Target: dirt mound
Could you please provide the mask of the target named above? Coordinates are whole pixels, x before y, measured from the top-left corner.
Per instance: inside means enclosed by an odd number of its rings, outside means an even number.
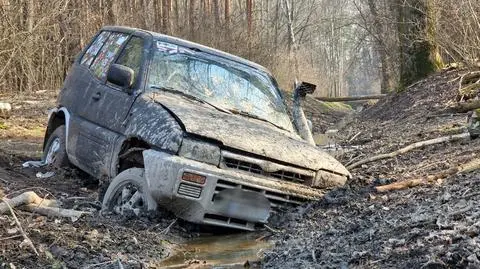
[[[20,164],[28,157],[13,154],[0,148],[0,188],[7,197],[11,198],[26,191],[35,191],[39,196],[60,201],[63,208],[73,209],[92,212],[92,216],[86,216],[74,221],[62,218],[45,217],[16,209],[16,214],[20,222],[39,253],[38,257],[23,243],[23,239],[11,215],[0,215],[0,268],[8,268],[12,266],[24,268],[84,268],[88,267],[103,268],[121,268],[144,268],[159,263],[172,252],[172,244],[167,241],[180,242],[182,237],[186,237],[188,225],[178,221],[170,229],[164,230],[176,219],[166,212],[161,215],[148,216],[138,219],[99,214],[100,205],[97,199],[98,193],[98,184],[83,173],[74,170],[55,170],[56,175],[49,178],[36,178],[36,172],[49,169],[23,169]]]
[[[373,186],[377,184],[386,184],[411,178],[421,178],[467,162],[479,156],[480,140],[465,140],[428,146],[391,158],[365,164],[351,170],[354,179],[345,187],[331,192],[322,201],[288,214],[285,222],[280,221],[283,232],[277,236],[278,241],[275,249],[265,256],[265,267],[274,268],[281,264],[288,268],[475,268],[480,266],[480,241],[478,237],[480,219],[478,197],[480,190],[478,183],[479,173],[458,174],[438,181],[434,184],[383,194],[375,192]],[[382,153],[388,153],[419,141],[465,132],[466,114],[448,114],[443,112],[448,103],[453,102],[457,93],[458,77],[467,71],[450,71],[434,75],[410,87],[403,92],[391,95],[356,116],[340,130],[341,144],[350,149],[339,158],[345,164]]]

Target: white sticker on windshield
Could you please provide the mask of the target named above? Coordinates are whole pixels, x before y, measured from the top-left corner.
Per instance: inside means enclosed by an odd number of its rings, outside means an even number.
[[[164,52],[173,53],[177,53],[178,51],[178,46],[173,44],[167,43],[165,42],[157,41],[156,44],[158,50]]]

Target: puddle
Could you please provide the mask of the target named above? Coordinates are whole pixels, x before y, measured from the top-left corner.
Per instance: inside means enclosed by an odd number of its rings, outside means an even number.
[[[259,261],[262,253],[273,246],[273,242],[266,240],[260,240],[263,234],[257,233],[240,233],[238,234],[205,236],[193,239],[182,244],[174,255],[168,258],[158,265],[162,268],[245,268],[244,265],[247,261],[251,262]]]

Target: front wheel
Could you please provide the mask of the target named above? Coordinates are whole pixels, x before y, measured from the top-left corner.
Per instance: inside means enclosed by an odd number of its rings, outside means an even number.
[[[130,216],[132,213],[137,216],[143,215],[151,211],[156,211],[157,207],[157,204],[149,193],[144,171],[144,168],[130,168],[117,175],[110,184],[104,196],[102,206],[103,210],[110,211],[116,214]]]
[[[48,139],[46,145],[44,149],[43,156],[42,160],[48,164],[52,164],[54,167],[61,168],[69,167],[70,164],[68,158],[66,150],[66,132],[65,125],[59,125],[53,132]]]

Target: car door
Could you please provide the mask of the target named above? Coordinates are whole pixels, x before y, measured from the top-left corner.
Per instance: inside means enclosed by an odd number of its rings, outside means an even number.
[[[141,60],[143,56],[143,47],[139,48],[138,42],[142,45],[144,40],[131,36],[129,40],[129,35],[124,33],[118,33],[112,32],[92,62],[89,68],[90,77],[86,76],[84,87],[83,109],[79,110],[79,119],[71,127],[72,142],[70,151],[75,157],[76,164],[85,171],[97,177],[109,174],[110,161],[112,157],[113,147],[114,143],[122,133],[123,123],[135,98],[135,94],[129,94],[122,89],[106,81],[107,73],[110,66],[117,58],[120,63],[132,64],[125,59],[132,57],[133,52],[137,52],[136,62],[132,69],[137,70],[136,78],[140,77],[140,70]],[[139,86],[137,82],[133,86]]]

